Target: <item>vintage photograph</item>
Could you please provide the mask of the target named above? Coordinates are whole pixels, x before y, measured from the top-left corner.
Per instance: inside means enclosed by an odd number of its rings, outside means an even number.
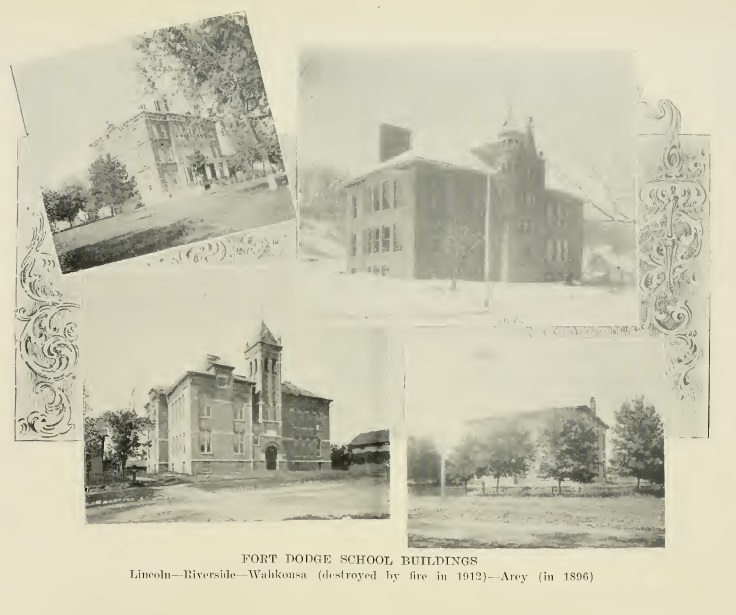
[[[301,324],[291,309],[287,278],[268,269],[132,275],[119,272],[84,279],[82,333],[86,514],[88,523],[261,521],[351,519],[384,519],[389,517],[390,445],[391,422],[400,410],[400,399],[393,395],[386,333],[374,328],[346,328]]]
[[[390,278],[367,286],[365,301],[370,301],[376,287],[391,295],[463,312],[487,311],[546,324],[631,324],[637,322],[635,207],[636,82],[633,57],[625,52],[508,51],[435,49],[368,51],[324,48],[303,53],[300,68],[298,162],[301,255],[314,272]]]
[[[277,135],[247,19],[241,12],[149,32],[118,42],[67,53],[13,67],[20,107],[32,146],[32,160],[23,169],[38,188],[63,273],[74,272],[202,240],[293,219],[295,211]]]
[[[408,424],[407,461],[408,498],[408,546],[415,548],[598,548],[665,547],[665,463],[664,426],[669,410],[676,406],[664,383],[661,345],[654,339],[558,339],[546,337],[485,336],[466,331],[433,332],[409,345],[407,374]],[[438,353],[451,344],[458,354]]]

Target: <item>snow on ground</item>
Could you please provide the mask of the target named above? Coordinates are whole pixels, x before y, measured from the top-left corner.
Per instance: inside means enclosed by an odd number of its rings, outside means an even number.
[[[366,273],[341,274],[339,261],[325,259],[297,263],[296,286],[301,310],[314,312],[326,318],[361,318],[435,321],[472,318],[495,323],[505,322],[535,326],[566,325],[588,326],[617,325],[635,325],[638,320],[638,297],[636,287],[570,286],[560,283],[492,283],[488,286],[482,282],[458,281],[454,291],[449,280],[411,280],[377,276]],[[488,310],[484,306],[487,295],[490,299]]]

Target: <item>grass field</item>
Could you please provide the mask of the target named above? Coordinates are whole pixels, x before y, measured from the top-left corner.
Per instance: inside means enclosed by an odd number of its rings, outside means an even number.
[[[242,477],[220,477],[208,479],[186,480],[165,486],[145,487],[147,491],[154,490],[153,497],[142,501],[107,504],[87,508],[87,523],[120,523],[184,521],[193,522],[272,521],[310,519],[327,520],[346,518],[381,519],[389,517],[389,477],[327,470],[320,472],[280,472]],[[126,489],[117,494],[111,491],[110,498],[124,497]]]
[[[248,193],[241,184],[218,187],[218,192],[204,193],[195,191],[178,193],[171,200],[63,231],[54,235],[54,242],[63,272],[77,271],[159,251],[165,249],[291,219],[295,216],[290,189],[285,187]]]
[[[444,499],[434,496],[411,496],[408,524],[409,546],[416,548],[566,548],[589,547],[619,548],[626,547],[664,547],[664,499],[645,495],[615,497],[449,497]]]

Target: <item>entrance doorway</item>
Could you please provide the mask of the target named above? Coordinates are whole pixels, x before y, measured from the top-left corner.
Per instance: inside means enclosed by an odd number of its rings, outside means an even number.
[[[266,449],[265,453],[266,461],[266,470],[277,470],[277,448],[273,445],[269,445]]]

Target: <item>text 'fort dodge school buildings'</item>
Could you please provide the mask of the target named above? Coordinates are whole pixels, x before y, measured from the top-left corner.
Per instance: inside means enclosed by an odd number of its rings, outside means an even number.
[[[188,371],[170,388],[155,387],[151,390],[146,408],[153,424],[147,469],[150,473],[169,471],[188,474],[248,472],[254,470],[299,470],[320,469],[330,462],[330,400],[311,393],[281,380],[281,340],[274,337],[265,324],[261,323],[259,330],[246,347],[244,356],[248,370],[248,377],[234,374],[234,367],[221,362],[219,358],[209,354],[205,371]]]
[[[583,201],[564,192],[545,188],[545,160],[537,150],[530,120],[526,127],[504,126],[497,140],[448,159],[427,156],[411,149],[411,134],[405,129],[382,124],[380,132],[380,164],[343,184],[348,193],[347,235],[348,271],[352,273],[364,272],[401,277],[480,280],[485,279],[524,282],[578,279],[581,275],[583,247]]]

